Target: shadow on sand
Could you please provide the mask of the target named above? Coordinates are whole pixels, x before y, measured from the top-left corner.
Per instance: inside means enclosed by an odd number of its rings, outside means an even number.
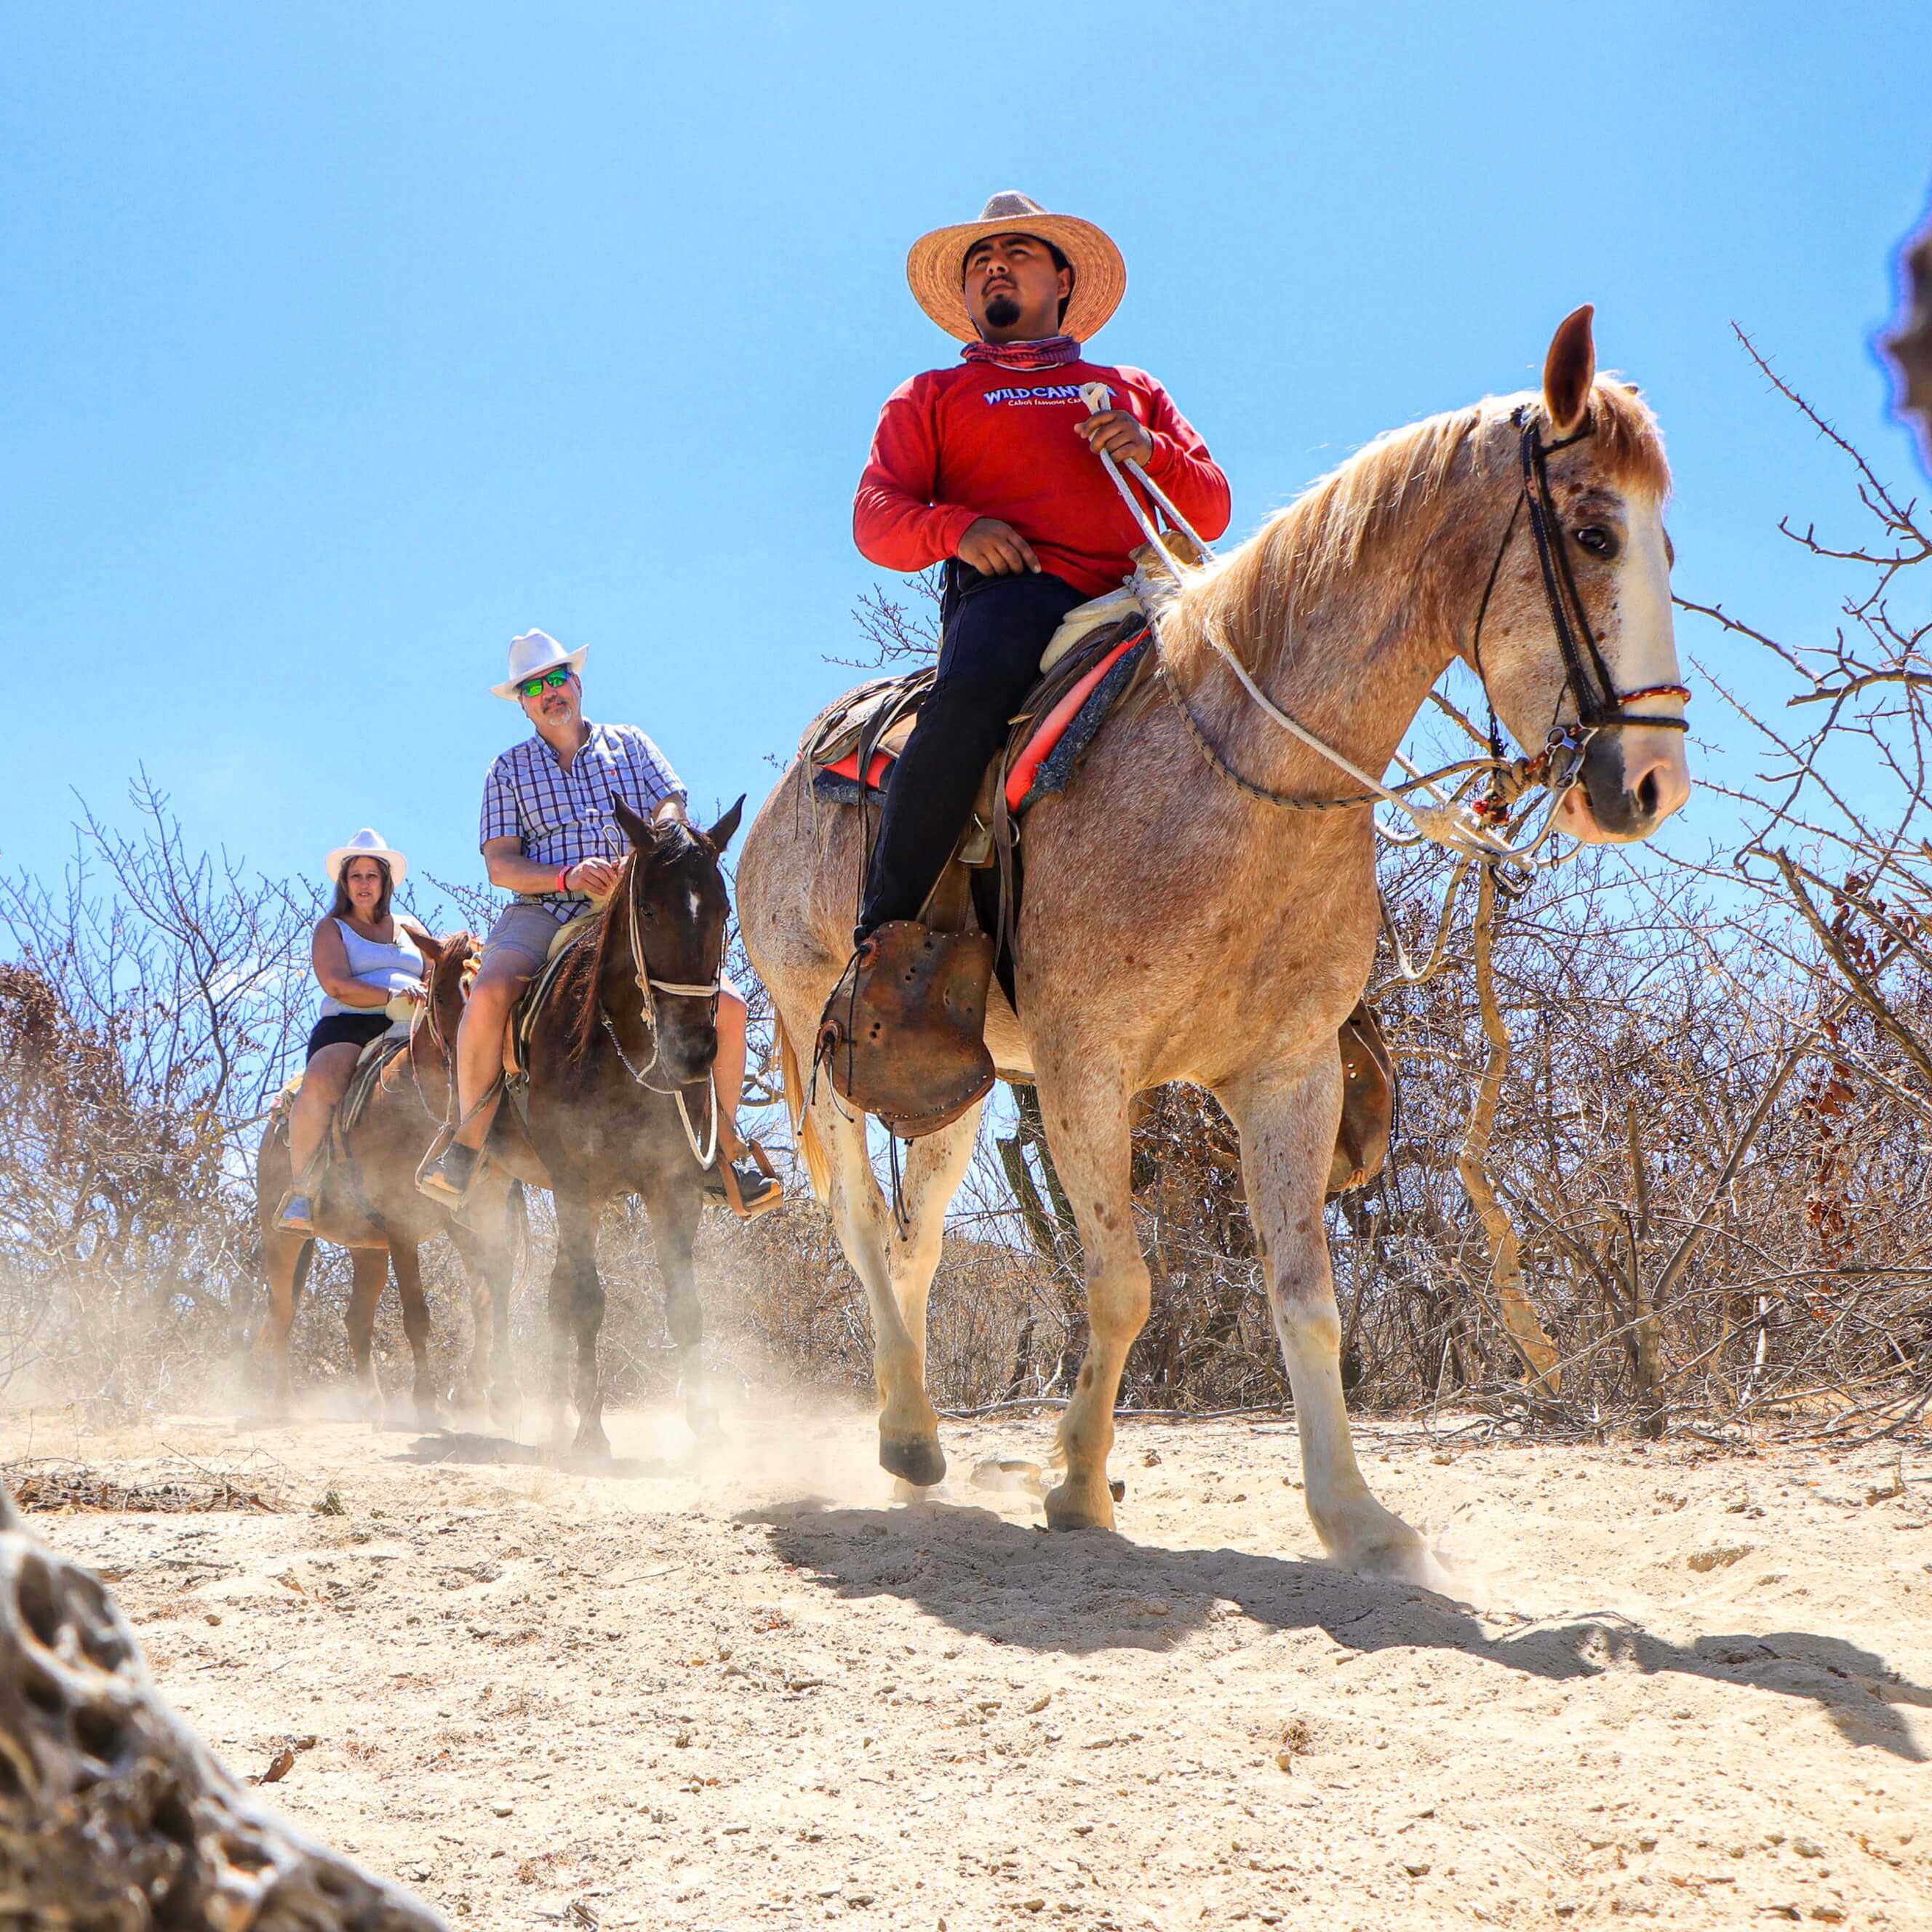
[[[1352,1652],[1456,1650],[1502,1668],[1554,1680],[1592,1678],[1609,1669],[1682,1675],[1811,1700],[1847,1741],[1918,1762],[1928,1757],[1895,1706],[1932,1710],[1932,1690],[1903,1680],[1877,1655],[1839,1638],[1802,1630],[1708,1635],[1678,1646],[1615,1614],[1544,1621],[1498,1636],[1461,1605],[1412,1586],[1364,1580],[1319,1562],[1276,1558],[1228,1549],[1169,1549],[1134,1544],[1112,1532],[1055,1537],[972,1507],[858,1509],[810,1500],[744,1513],[736,1520],[765,1527],[780,1558],[843,1599],[898,1597],[963,1633],[1042,1652],[1092,1655],[1118,1648],[1168,1651],[1234,1604],[1248,1618],[1277,1631],[1320,1629]]]

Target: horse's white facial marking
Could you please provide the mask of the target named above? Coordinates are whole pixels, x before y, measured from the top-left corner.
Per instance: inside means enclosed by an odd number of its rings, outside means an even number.
[[[1619,693],[1682,682],[1676,645],[1670,580],[1670,565],[1660,504],[1645,496],[1626,499],[1624,554],[1618,566],[1613,622],[1604,641],[1605,657]],[[1642,831],[1630,834],[1608,834],[1598,825],[1581,787],[1568,794],[1556,818],[1559,829],[1586,842],[1618,842],[1646,836],[1687,801],[1691,788],[1684,734],[1671,729],[1631,727],[1619,732],[1628,789],[1654,800],[1653,813]],[[1635,715],[1682,716],[1684,701],[1674,695],[1642,698],[1629,708]]]

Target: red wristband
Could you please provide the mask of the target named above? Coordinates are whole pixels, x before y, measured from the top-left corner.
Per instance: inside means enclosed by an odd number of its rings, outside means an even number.
[[[567,882],[568,872],[572,868],[568,865],[560,868],[557,876],[557,889],[560,895],[567,895],[569,891]]]

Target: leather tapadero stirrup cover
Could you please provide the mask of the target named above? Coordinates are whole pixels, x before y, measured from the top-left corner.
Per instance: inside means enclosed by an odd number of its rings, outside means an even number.
[[[951,1124],[986,1094],[994,1081],[994,1066],[982,1039],[986,1005],[994,956],[993,940],[982,932],[938,932],[916,921],[892,921],[882,926],[862,944],[828,1002],[818,1036],[814,1058],[826,1068],[836,1092],[853,1106],[878,1118],[901,1138],[916,1138]]]

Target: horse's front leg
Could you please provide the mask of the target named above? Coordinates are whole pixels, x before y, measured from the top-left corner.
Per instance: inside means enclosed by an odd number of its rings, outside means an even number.
[[[1129,1093],[1120,1070],[1068,1054],[1056,1064],[1042,1062],[1036,1084],[1053,1160],[1075,1213],[1083,1249],[1090,1326],[1089,1346],[1059,1431],[1065,1476],[1045,1500],[1048,1522],[1055,1529],[1113,1527],[1114,1508],[1106,1470],[1120,1384],[1128,1352],[1148,1319],[1151,1281],[1138,1244],[1132,1205]]]
[[[405,1334],[412,1352],[413,1370],[412,1397],[417,1423],[424,1428],[434,1428],[439,1425],[438,1402],[430,1360],[430,1318],[422,1284],[418,1247],[415,1244],[397,1241],[392,1244],[391,1257],[400,1298]]]
[[[1240,1129],[1244,1180],[1254,1224],[1262,1240],[1270,1306],[1292,1389],[1308,1510],[1325,1550],[1349,1569],[1440,1587],[1444,1580],[1420,1535],[1372,1496],[1354,1456],[1341,1379],[1340,1334],[1323,1211],[1324,1193],[1341,1113],[1340,1063],[1324,1038],[1322,1049],[1300,1066],[1277,1068],[1216,1091]]]
[[[606,1300],[595,1262],[598,1204],[560,1191],[554,1196],[557,1226],[557,1256],[552,1275],[549,1310],[559,1446],[564,1428],[563,1407],[567,1390],[574,1399],[579,1423],[572,1449],[578,1455],[605,1458],[610,1452],[603,1425],[596,1352]],[[573,1344],[574,1350],[574,1381],[572,1376]]]
[[[268,1398],[271,1414],[286,1415],[293,1402],[290,1358],[291,1336],[302,1284],[313,1261],[314,1244],[310,1238],[269,1227],[263,1234],[262,1250],[270,1306],[254,1337],[254,1354],[268,1363],[270,1384]]]
[[[352,1270],[352,1288],[345,1317],[354,1378],[362,1394],[364,1412],[369,1420],[380,1426],[384,1419],[384,1404],[380,1378],[373,1359],[373,1333],[380,1300],[389,1270],[390,1253],[387,1247],[358,1248],[351,1250]]]
[[[701,1447],[713,1446],[724,1437],[703,1361],[704,1316],[692,1255],[703,1207],[694,1162],[688,1165],[681,1141],[669,1158],[676,1165],[670,1173],[656,1159],[650,1162],[650,1178],[642,1190],[665,1292],[667,1322],[674,1346],[688,1426]]]

